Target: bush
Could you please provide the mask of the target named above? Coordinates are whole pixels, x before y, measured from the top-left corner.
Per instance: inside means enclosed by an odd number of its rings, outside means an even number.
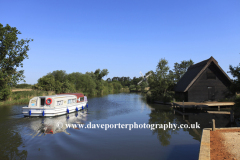
[[[154,101],[153,94],[152,96],[151,92],[147,92],[146,97],[147,102],[153,102]]]
[[[14,87],[17,88],[31,89],[33,87],[31,86],[33,85],[24,83],[22,84],[18,84]]]
[[[130,85],[129,88],[131,90],[135,89],[137,87],[134,85]]]
[[[240,96],[236,96],[235,101],[234,99],[235,104],[234,107],[239,108],[240,108]]]
[[[234,108],[233,106],[234,113],[236,118],[239,118],[240,116],[240,96],[236,96],[234,101],[235,103]]]

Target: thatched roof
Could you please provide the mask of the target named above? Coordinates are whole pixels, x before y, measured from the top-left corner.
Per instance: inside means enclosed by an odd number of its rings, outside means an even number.
[[[200,76],[209,66],[212,63],[220,70],[227,79],[231,82],[231,79],[229,77],[222,69],[218,64],[218,63],[212,56],[208,59],[203,61],[196,64],[190,66],[185,74],[184,74],[175,87],[174,91],[175,90],[177,92],[186,92]]]

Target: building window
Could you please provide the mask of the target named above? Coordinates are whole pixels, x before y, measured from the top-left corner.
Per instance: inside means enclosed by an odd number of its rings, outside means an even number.
[[[216,79],[216,75],[210,70],[208,70],[207,73],[207,79]]]

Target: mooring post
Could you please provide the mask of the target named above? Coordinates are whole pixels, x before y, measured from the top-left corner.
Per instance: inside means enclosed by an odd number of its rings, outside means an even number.
[[[215,131],[215,119],[212,119],[212,131]]]

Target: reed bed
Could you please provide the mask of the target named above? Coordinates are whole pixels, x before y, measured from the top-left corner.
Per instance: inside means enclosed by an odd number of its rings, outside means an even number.
[[[21,91],[13,91],[10,96],[10,98],[6,101],[0,101],[0,106],[3,105],[23,104],[28,104],[30,99],[37,96],[44,96],[57,94],[53,91],[47,91],[35,90],[31,90],[19,89]],[[104,88],[100,93],[98,90],[94,89],[90,92],[87,92],[77,91],[77,93],[81,93],[85,94],[85,95],[90,97],[101,96],[109,94],[111,94],[123,92],[130,92],[129,89],[130,88],[125,87],[127,88],[114,89],[113,85],[108,87],[104,87]]]
[[[53,95],[56,93],[53,91],[45,91],[34,90],[30,91],[20,91],[12,92],[10,98],[6,101],[0,101],[0,105],[4,105],[19,104],[27,104],[31,98],[32,98],[36,96],[40,96]]]

